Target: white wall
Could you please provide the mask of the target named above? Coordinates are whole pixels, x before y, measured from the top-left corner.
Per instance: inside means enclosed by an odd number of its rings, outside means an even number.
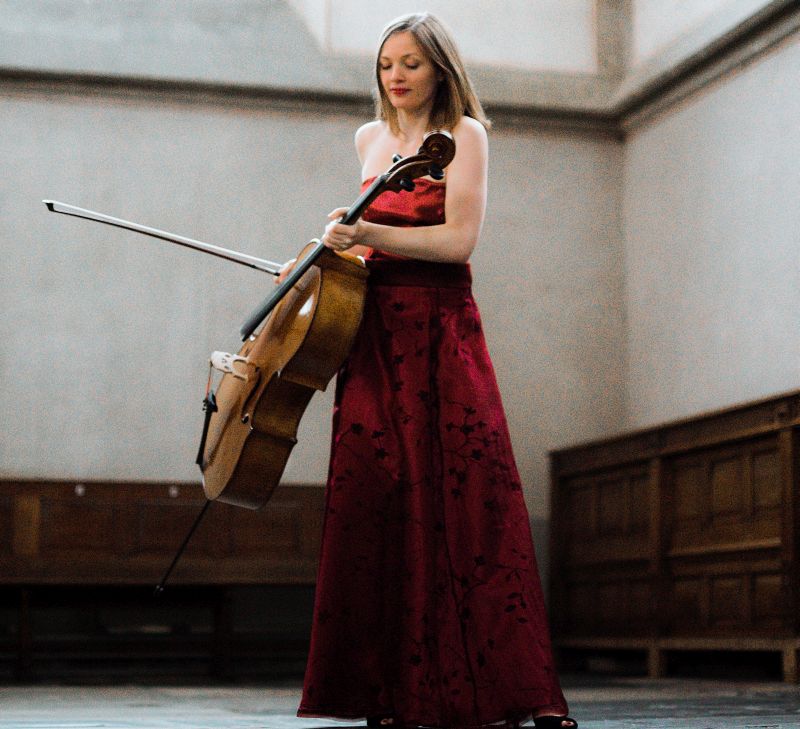
[[[361,0],[291,0],[292,4],[302,15],[322,46],[329,52],[373,56],[382,27],[401,14],[425,10],[438,16],[452,31],[465,58],[472,63],[506,66],[530,70],[552,70],[581,73],[597,72],[594,3],[590,0],[505,0],[488,3],[480,0],[429,0],[424,4],[399,0],[372,0],[366,3]]]
[[[800,121],[800,40],[796,36],[768,56],[718,83],[633,135],[626,143],[624,208],[626,299],[628,342],[628,424],[635,428],[800,387],[800,205]]]
[[[549,489],[547,451],[621,430],[623,423],[623,373],[624,325],[620,209],[622,145],[609,139],[561,133],[508,131],[491,136],[490,199],[482,241],[474,257],[476,292],[510,424],[512,441],[535,516],[546,515]]]
[[[160,0],[8,0],[3,0],[0,16],[0,68],[155,79],[178,79],[204,83],[333,91],[364,92],[370,88],[370,63],[348,68],[324,56],[304,22],[285,0]]]
[[[680,2],[666,2],[662,0],[632,0],[632,51],[631,66],[636,67],[667,51],[676,44],[683,44],[687,53],[704,45],[771,3],[767,0],[695,0]]]

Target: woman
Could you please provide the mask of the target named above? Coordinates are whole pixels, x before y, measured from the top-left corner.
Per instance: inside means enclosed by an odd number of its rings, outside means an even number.
[[[383,33],[376,62],[378,119],[361,127],[354,136],[365,185],[391,165],[393,154],[414,155],[427,131],[447,128],[456,140],[456,153],[443,182],[421,178],[413,192],[384,192],[352,227],[337,222],[347,209],[334,209],[322,240],[330,249],[364,255],[371,271],[364,317],[355,346],[338,376],[324,529],[310,652],[299,716],[367,718],[368,726],[473,727],[504,721],[511,727],[533,714],[537,727],[578,727],[569,717],[554,669],[529,523],[497,387],[470,288],[468,260],[478,240],[486,206],[488,125],[449,35],[431,14],[414,14],[395,20]]]

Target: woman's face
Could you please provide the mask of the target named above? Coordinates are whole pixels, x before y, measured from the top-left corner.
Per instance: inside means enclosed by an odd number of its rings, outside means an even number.
[[[420,47],[409,30],[393,33],[384,43],[378,58],[380,82],[391,104],[398,110],[413,112],[432,107],[438,84],[437,69]]]

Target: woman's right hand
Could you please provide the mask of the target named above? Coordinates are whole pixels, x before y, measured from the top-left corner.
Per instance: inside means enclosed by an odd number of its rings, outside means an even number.
[[[283,264],[280,270],[278,275],[275,277],[274,282],[276,285],[282,283],[286,279],[293,269],[296,263],[297,258],[293,258]]]

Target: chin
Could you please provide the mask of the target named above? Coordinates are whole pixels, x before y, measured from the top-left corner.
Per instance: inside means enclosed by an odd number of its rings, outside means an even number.
[[[422,106],[416,103],[410,103],[405,99],[400,99],[396,102],[392,102],[393,108],[400,110],[400,109],[412,112],[416,111],[422,108]]]

